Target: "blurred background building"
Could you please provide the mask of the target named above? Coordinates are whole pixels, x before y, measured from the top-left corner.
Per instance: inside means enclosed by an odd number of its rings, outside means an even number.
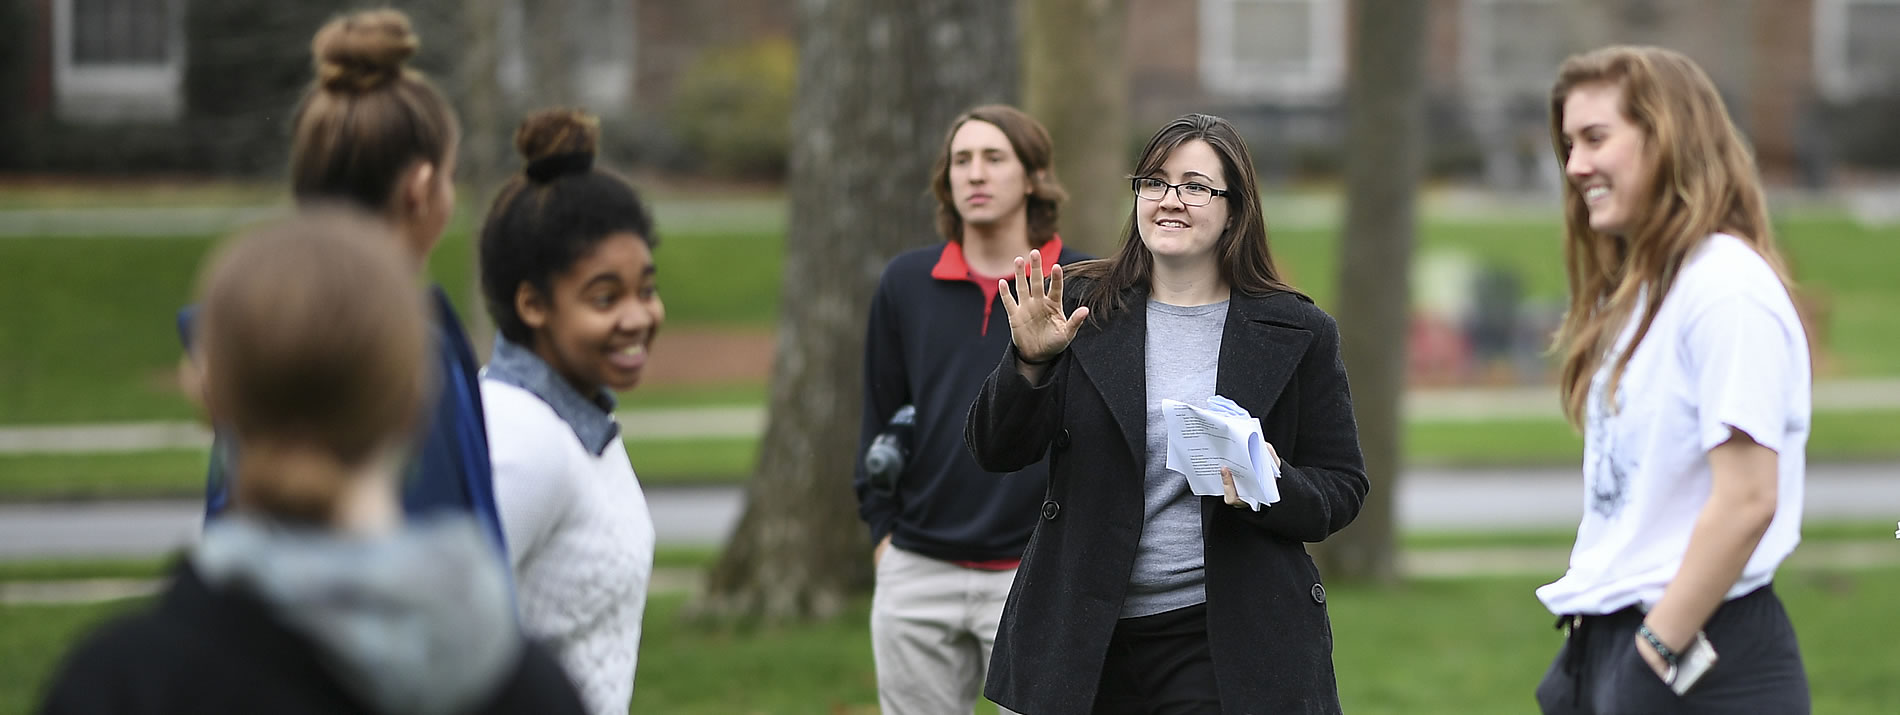
[[[310,32],[330,15],[361,4],[329,0],[287,3],[264,0],[3,0],[0,11],[0,130],[34,139],[0,148],[0,172],[272,174],[281,167],[288,132],[287,111],[308,80]],[[686,3],[621,0],[401,0],[389,4],[410,13],[424,47],[415,65],[428,72],[468,116],[474,106],[492,106],[506,127],[527,108],[555,103],[578,103],[603,116],[624,158],[683,167],[705,163],[689,147],[715,124],[730,126],[731,140],[762,159],[712,163],[709,170],[772,175],[782,171],[795,60],[789,4],[770,0],[719,0]],[[765,147],[741,137],[753,128],[774,142]]]
[[[1884,0],[1420,0],[1431,3],[1427,76],[1431,123],[1430,176],[1477,181],[1494,190],[1549,190],[1554,184],[1545,126],[1545,94],[1557,63],[1573,51],[1615,42],[1664,44],[1686,52],[1710,71],[1757,150],[1771,183],[1818,188],[1861,170],[1900,169],[1900,136],[1883,127],[1900,103],[1900,2]],[[0,148],[0,171],[271,173],[282,161],[283,112],[306,76],[308,28],[348,3],[250,0],[8,0],[0,11],[0,124],[35,139]],[[499,90],[502,112],[555,101],[579,102],[609,118],[625,161],[768,180],[783,173],[794,59],[791,4],[772,0],[645,1],[635,0],[541,0],[530,13],[524,0],[411,0],[392,3],[414,14],[426,47],[420,63],[465,105],[490,86]],[[1127,44],[1132,127],[1144,129],[1191,108],[1223,114],[1247,127],[1269,182],[1332,176],[1339,165],[1347,36],[1347,0],[1129,0]],[[470,61],[471,50],[495,46],[495,62]]]
[[[1548,167],[1547,93],[1558,63],[1574,52],[1611,43],[1662,44],[1687,53],[1710,72],[1743,129],[1752,137],[1769,180],[1823,185],[1837,162],[1890,169],[1900,165],[1900,143],[1880,128],[1900,92],[1900,3],[1884,0],[1423,0],[1431,3],[1426,79],[1431,119],[1431,175],[1480,177],[1493,188],[1532,187],[1553,182],[1557,172]],[[1167,37],[1169,42],[1131,42],[1136,124],[1143,125],[1182,106],[1211,106],[1248,121],[1259,136],[1274,136],[1270,174],[1330,173],[1338,153],[1348,3],[1343,0],[1199,0],[1193,3],[1133,0],[1131,37]],[[1183,40],[1199,49],[1186,54],[1175,50]]]

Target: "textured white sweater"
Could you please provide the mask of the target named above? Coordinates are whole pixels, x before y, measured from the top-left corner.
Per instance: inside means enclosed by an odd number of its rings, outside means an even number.
[[[600,456],[595,456],[550,405],[528,390],[485,377],[481,384],[494,473],[495,491],[517,584],[517,599],[524,629],[554,649],[592,713],[626,714],[633,690],[642,620],[653,563],[655,532],[649,509],[620,438],[615,436]]]

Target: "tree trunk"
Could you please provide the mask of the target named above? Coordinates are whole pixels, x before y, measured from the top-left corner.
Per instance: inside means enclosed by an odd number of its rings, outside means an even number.
[[[1417,192],[1423,163],[1424,120],[1421,71],[1427,4],[1413,0],[1358,0],[1353,9],[1345,158],[1346,212],[1341,259],[1338,319],[1342,333],[1342,351],[1350,375],[1361,443],[1372,488],[1354,525],[1329,540],[1319,555],[1328,578],[1388,584],[1397,580],[1392,512],[1400,468],[1401,402],[1405,387],[1406,344]]]
[[[868,531],[858,517],[850,481],[858,454],[862,344],[871,296],[883,267],[897,252],[939,241],[933,228],[934,202],[927,193],[929,171],[951,118],[971,105],[1013,100],[1019,71],[1014,8],[986,0],[801,0],[798,7],[799,61],[790,171],[791,212],[767,427],[756,472],[747,489],[747,507],[710,578],[698,615],[772,622],[832,617],[871,582]]]
[[[574,104],[577,100],[573,85],[574,62],[573,35],[569,29],[572,25],[573,4],[568,0],[523,0],[522,6],[529,34],[530,102],[532,109]]]
[[[1025,109],[1049,129],[1055,145],[1056,174],[1068,190],[1070,199],[1062,210],[1061,233],[1065,243],[1102,257],[1117,249],[1131,203],[1129,186],[1124,178],[1131,170],[1128,121],[1129,87],[1125,45],[1128,0],[1029,0],[1024,4],[1023,49],[1025,72]]]
[[[489,202],[509,173],[503,162],[513,156],[508,139],[512,132],[503,127],[505,112],[499,80],[499,40],[502,0],[464,0],[459,17],[465,49],[454,81],[461,99],[464,134],[461,143],[467,198],[460,199],[471,208],[467,213],[479,221],[486,216]],[[492,346],[494,326],[480,300],[473,300],[462,312],[474,350],[484,363]],[[480,250],[471,250],[470,289],[461,295],[480,296]],[[479,229],[468,239],[479,247]]]

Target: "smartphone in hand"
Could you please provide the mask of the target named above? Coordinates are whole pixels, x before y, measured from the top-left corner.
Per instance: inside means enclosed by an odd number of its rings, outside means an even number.
[[[1699,631],[1667,675],[1666,681],[1677,695],[1685,695],[1718,662],[1718,654],[1703,632]]]

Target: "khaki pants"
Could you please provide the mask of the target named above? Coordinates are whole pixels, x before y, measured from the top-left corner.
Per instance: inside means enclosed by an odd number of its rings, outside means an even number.
[[[1016,571],[986,571],[965,568],[893,547],[887,547],[876,569],[876,584],[870,620],[882,715],[967,715],[979,700],[1002,610]]]

